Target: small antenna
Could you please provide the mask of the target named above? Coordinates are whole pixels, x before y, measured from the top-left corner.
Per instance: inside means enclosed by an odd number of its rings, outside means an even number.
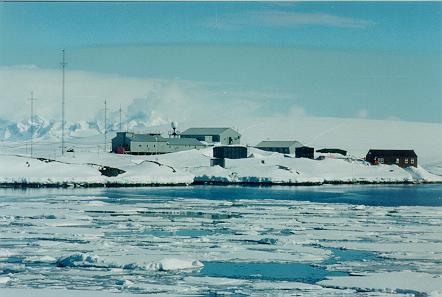
[[[65,49],[62,49],[62,61],[60,64],[60,65],[62,68],[62,112],[61,110],[62,116],[61,143],[62,155],[64,155],[64,148],[65,144],[64,140],[65,128],[65,68],[67,64],[65,61]]]
[[[30,111],[31,113],[30,122],[31,128],[30,147],[30,151],[31,159],[33,156],[33,145],[34,123],[34,101],[36,100],[34,97],[33,91],[31,91],[29,100],[31,101]]]
[[[107,103],[105,99],[104,104],[104,152],[106,152],[107,138]]]
[[[119,113],[119,129],[121,133],[122,130],[122,109],[120,104]]]
[[[178,137],[178,133],[179,133],[177,130],[178,125],[177,122],[172,121],[171,123],[171,127],[173,130],[171,134],[169,131],[170,135],[171,136],[175,138]]]

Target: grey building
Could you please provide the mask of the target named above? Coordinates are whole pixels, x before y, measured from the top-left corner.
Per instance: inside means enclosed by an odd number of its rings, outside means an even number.
[[[129,154],[142,155],[161,154],[182,151],[187,150],[205,148],[204,144],[195,139],[165,138],[158,134],[153,133],[149,134],[139,134],[128,132],[117,132],[117,136],[112,139],[112,152],[122,154],[128,153]]]
[[[225,167],[225,159],[238,159],[247,158],[248,154],[248,150],[246,146],[230,145],[228,146],[217,146],[213,147],[213,157],[210,162],[211,167],[212,166],[216,166],[217,165],[223,167]]]
[[[306,146],[302,146],[300,147],[296,147],[295,152],[295,157],[298,158],[305,158],[314,159],[314,149],[315,148]]]
[[[247,158],[248,151],[246,146],[216,146],[214,147],[213,148],[213,158],[217,158],[238,159]]]
[[[296,141],[261,141],[260,143],[255,146],[255,148],[256,148],[266,151],[282,153],[289,154],[294,154],[297,147],[301,147],[303,146],[300,142]]]
[[[240,143],[241,134],[231,128],[189,128],[180,134],[180,138],[192,138],[209,143],[220,143],[224,145],[236,144]]]

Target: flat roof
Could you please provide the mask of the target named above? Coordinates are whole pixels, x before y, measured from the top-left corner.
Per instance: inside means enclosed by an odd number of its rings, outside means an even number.
[[[165,142],[166,140],[166,139],[159,135],[143,134],[134,134],[130,135],[127,135],[127,136],[131,141],[140,142]]]
[[[415,154],[414,150],[398,150],[394,149],[390,150],[386,149],[370,149],[367,155],[371,154],[372,155],[390,156],[394,156],[413,157],[417,157],[416,152]]]
[[[166,138],[167,143],[171,145],[184,145],[201,146],[205,146],[205,145],[196,139],[192,138]]]
[[[297,141],[262,141],[255,146],[255,147],[260,148],[281,147],[289,147],[294,145],[296,147],[304,146],[301,143]]]
[[[211,127],[213,128],[205,128],[201,127],[203,128],[190,128],[181,133],[181,135],[197,135],[201,136],[210,135],[218,135],[231,128],[225,127],[217,128]]]

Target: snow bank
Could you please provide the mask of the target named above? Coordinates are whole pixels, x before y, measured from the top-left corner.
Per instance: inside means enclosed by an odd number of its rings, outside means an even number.
[[[74,254],[67,257],[61,258],[60,258],[56,261],[56,265],[59,267],[94,267],[98,265],[101,262],[97,256],[88,254],[78,253],[79,254]]]
[[[99,154],[84,152],[73,154],[66,154],[55,161],[50,161],[14,155],[0,155],[0,163],[3,169],[0,175],[0,183],[7,183],[55,185],[61,184],[88,185],[152,185],[204,183],[296,184],[351,183],[400,183],[423,182],[442,182],[442,176],[431,174],[421,167],[416,168],[412,167],[404,169],[394,165],[371,165],[366,162],[349,157],[335,158],[326,158],[322,160],[315,160],[262,151],[254,148],[249,148],[250,158],[232,160],[227,158],[225,169],[218,166],[210,167],[210,160],[212,153],[212,148],[193,150],[154,156],[133,156],[104,153]],[[113,177],[102,176],[99,170],[102,166],[113,167],[125,172]]]
[[[0,277],[0,284],[8,284],[11,280],[11,278],[6,276],[7,277]]]
[[[331,277],[330,279],[319,282],[322,285],[337,288],[348,288],[369,290],[387,292],[397,292],[399,293],[409,291],[423,293],[427,294],[431,296],[436,296],[442,294],[442,276],[416,272],[406,271],[402,271],[398,272],[371,273],[361,276]]]
[[[404,169],[412,176],[415,181],[424,182],[442,182],[442,176],[437,175],[430,173],[421,167],[419,165],[417,168],[413,167],[408,167]]]
[[[157,263],[153,263],[148,267],[153,270],[164,271],[180,270],[193,269],[198,269],[204,267],[203,263],[197,260],[187,260],[171,258],[166,258]]]
[[[203,263],[197,260],[170,258],[165,258],[157,262],[153,262],[148,264],[142,263],[117,264],[113,262],[105,261],[97,256],[95,255],[83,253],[78,253],[59,258],[55,263],[57,267],[87,267],[110,268],[119,268],[129,270],[139,269],[143,270],[166,271],[197,269],[204,267]]]
[[[57,289],[43,289],[39,288],[27,289],[20,289],[16,288],[12,289],[6,288],[2,288],[0,291],[0,296],[15,297],[107,297],[111,296],[120,297],[135,297],[140,296],[140,294],[136,294],[116,292],[110,292],[106,291],[102,292],[95,290],[85,290],[83,289],[79,290]]]

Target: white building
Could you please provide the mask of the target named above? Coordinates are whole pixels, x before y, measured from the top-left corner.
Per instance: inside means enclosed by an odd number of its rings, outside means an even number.
[[[187,150],[204,148],[207,145],[205,145],[196,139],[188,138],[164,138],[159,134],[154,133],[148,134],[139,134],[128,132],[117,132],[117,136],[112,139],[112,152],[121,154],[125,153],[130,154],[141,155],[162,154]]]

